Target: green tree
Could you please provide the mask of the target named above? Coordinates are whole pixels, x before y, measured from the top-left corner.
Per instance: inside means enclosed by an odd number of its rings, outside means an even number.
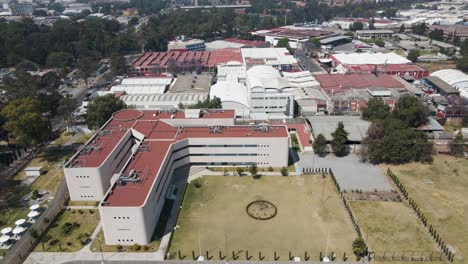
[[[90,57],[81,57],[77,65],[78,71],[80,72],[81,76],[85,81],[86,85],[87,88],[89,84],[89,79],[92,75],[97,69],[98,68],[98,64],[95,60]]]
[[[67,130],[69,130],[70,121],[72,120],[74,110],[77,108],[77,102],[69,95],[65,97],[64,97],[59,101],[59,105],[57,111],[59,114],[63,116],[66,122],[67,126]]]
[[[344,156],[347,154],[347,147],[346,142],[348,141],[348,137],[349,133],[344,129],[344,125],[343,122],[339,122],[337,127],[335,131],[331,134],[332,136],[331,146],[334,154],[339,157]]]
[[[215,96],[211,99],[207,99],[204,101],[203,102],[199,101],[198,103],[191,105],[190,105],[185,108],[194,109],[221,109],[222,107],[222,103],[220,98]]]
[[[36,99],[28,97],[16,99],[11,101],[2,109],[1,114],[6,120],[4,128],[8,133],[9,138],[14,142],[25,147],[32,147],[48,139],[50,131],[47,121],[40,110],[41,106],[40,102]]]
[[[410,95],[402,95],[399,99],[395,106],[395,108],[392,115],[402,121],[407,126],[415,128],[427,123],[428,110],[424,103],[418,98],[414,96]]]
[[[311,38],[307,41],[310,43],[312,43],[317,47],[315,48],[320,48],[321,46],[320,40],[317,38]]]
[[[412,26],[412,32],[415,34],[419,35],[423,35],[425,34],[427,29],[427,25],[424,23],[418,23],[420,24],[416,24]]]
[[[404,33],[405,31],[405,25],[403,24],[402,23],[399,29],[399,33]]]
[[[466,54],[461,57],[463,58],[458,59],[456,63],[457,68],[464,72],[468,72],[468,54]]]
[[[281,48],[288,48],[289,46],[289,39],[287,38],[281,38],[283,39],[279,39],[276,45],[276,47]]]
[[[257,176],[258,170],[258,168],[256,164],[252,164],[249,168],[249,171],[252,176]]]
[[[327,142],[323,134],[319,134],[313,143],[313,147],[314,153],[320,156],[321,156],[325,155],[327,146]]]
[[[432,40],[443,41],[444,39],[444,37],[443,30],[439,29],[435,29],[433,30],[428,34],[430,39]]]
[[[355,255],[359,257],[363,257],[366,255],[367,247],[365,242],[364,239],[361,238],[357,238],[353,241],[352,245],[353,251]]]
[[[450,142],[450,150],[452,155],[456,157],[463,157],[463,156],[466,151],[466,144],[465,139],[462,132],[460,131]]]
[[[390,107],[387,105],[385,103],[381,98],[371,98],[367,103],[367,104],[362,110],[362,118],[365,120],[373,121],[374,120],[383,120],[389,116],[390,112]]]
[[[384,47],[385,46],[385,42],[381,39],[376,39],[374,43],[379,47]]]
[[[64,52],[51,52],[47,57],[47,66],[52,67],[60,68],[72,66],[73,62],[73,57],[70,53]]]
[[[125,103],[111,94],[103,96],[97,98],[88,105],[86,115],[86,120],[87,126],[91,129],[99,128],[104,125],[106,121],[110,119],[113,113],[122,109],[125,109],[126,107]]]
[[[420,55],[420,51],[417,49],[413,49],[408,52],[407,59],[413,62],[416,62],[417,60]]]
[[[126,74],[127,70],[127,66],[124,57],[117,53],[113,53],[110,58],[110,64],[111,72],[113,76],[123,75]]]
[[[361,30],[364,28],[364,24],[361,22],[355,22],[351,24],[350,23],[349,29],[350,31],[354,31]]]

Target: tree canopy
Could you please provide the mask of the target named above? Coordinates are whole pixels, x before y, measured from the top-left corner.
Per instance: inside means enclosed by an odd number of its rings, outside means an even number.
[[[50,134],[50,130],[47,119],[43,115],[41,111],[41,103],[39,100],[29,97],[16,99],[11,101],[2,109],[1,113],[6,121],[3,126],[3,127],[8,133],[9,138],[14,142],[25,147],[31,147],[47,140]]]
[[[390,111],[390,107],[384,103],[384,101],[380,98],[371,98],[367,103],[367,104],[362,110],[362,116],[364,120],[370,120],[368,121],[377,120],[382,120],[389,116]]]
[[[125,103],[116,97],[112,94],[107,95],[103,96],[97,98],[88,105],[86,115],[86,121],[88,128],[93,129],[99,128],[103,125],[109,120],[113,113],[122,109],[125,109],[126,107]]]
[[[414,161],[428,162],[432,162],[432,144],[428,141],[426,135],[422,132],[415,129],[427,121],[427,110],[424,104],[417,98],[409,95],[405,95],[400,98],[392,112],[379,100],[371,100],[363,112],[363,118],[372,121],[372,123],[367,132],[367,136],[363,143],[367,147],[366,152],[369,160],[373,163],[380,163],[384,162],[398,164]]]
[[[420,51],[416,49],[413,49],[408,52],[407,59],[413,62],[416,62],[418,58],[420,55]]]
[[[125,58],[121,55],[117,53],[113,53],[110,58],[110,64],[111,72],[113,76],[124,75],[127,71],[127,66],[125,60]]]
[[[313,143],[313,147],[314,153],[320,156],[323,156],[326,152],[327,145],[326,138],[322,135],[324,134],[319,134],[315,139],[315,140]]]
[[[289,46],[289,39],[287,38],[281,38],[283,39],[279,39],[276,45],[276,47],[281,48],[288,48]]]
[[[462,132],[460,131],[450,142],[450,150],[452,155],[456,157],[461,157],[465,154],[464,153],[468,151],[467,143],[464,137]]]
[[[221,109],[222,107],[222,103],[220,98],[215,96],[211,99],[206,99],[206,100],[202,102],[200,100],[198,103],[191,105],[190,105],[185,108],[194,109]],[[179,107],[180,109],[180,104]]]
[[[347,154],[348,150],[346,143],[348,141],[348,137],[349,133],[344,129],[344,125],[343,122],[339,122],[337,127],[335,131],[331,134],[332,136],[331,146],[334,154],[339,157],[344,156]]]
[[[351,24],[350,23],[349,30],[352,31],[362,30],[364,27],[363,23],[358,21],[359,22],[355,22]]]

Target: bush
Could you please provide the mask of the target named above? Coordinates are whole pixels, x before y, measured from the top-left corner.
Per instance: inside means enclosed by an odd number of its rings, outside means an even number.
[[[139,244],[135,244],[132,246],[133,250],[138,251],[142,248],[141,247]]]
[[[79,214],[83,214],[85,212],[83,210],[79,209],[78,212]]]
[[[32,192],[31,199],[33,200],[37,200],[39,194],[37,190],[35,190]]]
[[[60,243],[60,240],[56,239],[54,239],[50,241],[49,244],[50,246],[54,246]]]
[[[365,242],[364,239],[360,238],[356,238],[353,242],[352,246],[354,254],[359,257],[363,257],[366,255],[367,247]]]
[[[118,251],[120,252],[123,251],[123,246],[121,245],[116,245],[117,252]]]
[[[90,209],[89,210],[89,214],[94,214],[94,210]]]
[[[269,166],[268,169],[269,172],[273,172],[274,171],[273,167]]]
[[[149,249],[149,247],[145,245],[142,247],[144,251],[150,250]]]
[[[72,246],[73,244],[73,243],[69,241],[70,242],[65,243],[68,245],[66,246]]]
[[[288,176],[289,173],[287,168],[285,167],[283,167],[282,166],[281,171],[282,176]]]
[[[197,188],[201,188],[202,186],[201,182],[197,180],[195,181],[194,182],[194,186]]]

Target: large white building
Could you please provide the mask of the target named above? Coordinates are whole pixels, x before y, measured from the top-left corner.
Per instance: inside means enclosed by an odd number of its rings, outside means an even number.
[[[183,36],[179,38],[168,43],[168,51],[204,51],[206,47],[205,45],[205,41],[200,39],[186,39]]]
[[[452,86],[459,91],[461,96],[468,98],[468,75],[458,70],[450,69],[446,69],[442,70],[436,71],[430,74],[430,76],[434,76],[439,78],[443,81]]]
[[[144,244],[149,243],[166,198],[174,170],[187,164],[203,166],[247,166],[255,163],[260,167],[286,167],[288,162],[289,135],[286,126],[234,126],[234,112],[229,110],[217,110],[157,111],[123,110],[115,113],[109,121],[65,164],[64,169],[71,200],[80,201],[100,201],[99,208],[106,243],[123,245]]]

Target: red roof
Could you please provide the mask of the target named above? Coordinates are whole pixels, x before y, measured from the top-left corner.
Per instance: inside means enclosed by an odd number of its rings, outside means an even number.
[[[242,57],[240,53],[240,49],[230,48],[226,49],[222,49],[214,51],[180,51],[160,52],[156,52],[146,53],[141,56],[133,63],[133,67],[138,68],[143,67],[166,67],[170,60],[176,61],[180,63],[192,63],[192,59],[201,60],[199,63],[206,67],[214,67],[222,63],[226,63],[230,61],[235,61],[242,62]]]
[[[190,138],[216,138],[263,137],[288,137],[286,126],[273,126],[267,131],[257,131],[254,126],[228,126],[222,128],[222,132],[212,133],[209,126],[176,127],[168,124],[169,120],[186,118],[183,112],[174,113],[155,111],[124,110],[114,114],[110,121],[100,131],[111,131],[104,133],[99,133],[85,146],[101,146],[91,151],[79,153],[67,166],[73,167],[73,164],[77,164],[81,167],[99,167],[110,154],[126,133],[131,133],[130,128],[144,135],[144,143],[148,145],[148,151],[139,151],[125,169],[126,175],[132,170],[138,173],[141,182],[122,185],[115,184],[105,199],[106,206],[139,206],[143,205],[150,189],[158,175],[162,164],[172,144]],[[233,110],[209,110],[199,118],[234,118],[235,114]]]
[[[351,89],[363,89],[372,87],[389,88],[405,88],[405,84],[397,79],[395,79],[399,77],[383,74],[377,76],[373,74],[357,74],[339,74],[335,75],[325,74],[319,74],[314,76],[320,83],[322,89],[323,89],[328,93],[336,93],[345,91]]]
[[[266,42],[264,41],[258,41],[246,40],[235,38],[226,38],[228,39],[224,39],[224,41],[229,42],[241,44],[245,45],[250,46],[258,47],[266,44]]]

